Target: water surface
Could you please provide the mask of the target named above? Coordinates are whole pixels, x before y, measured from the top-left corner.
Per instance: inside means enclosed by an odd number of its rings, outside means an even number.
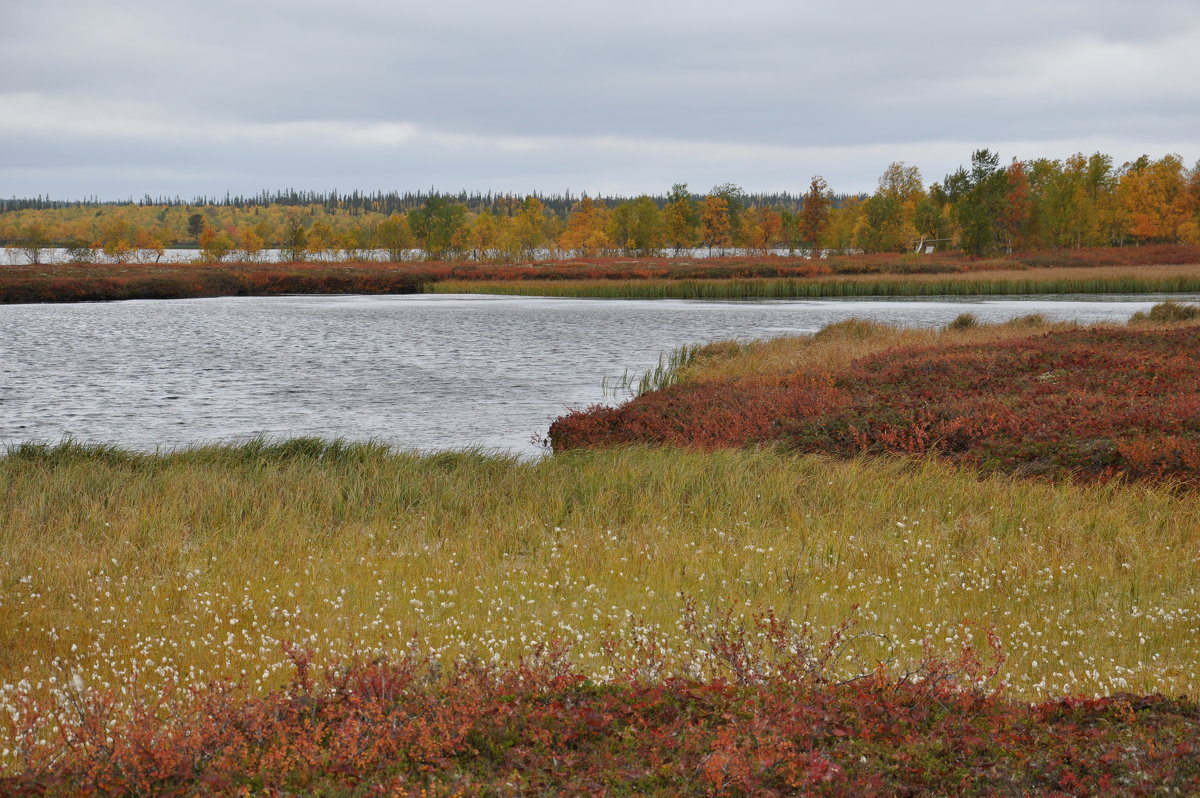
[[[940,326],[966,310],[989,322],[1031,313],[1080,322],[1124,320],[1162,298],[1145,296],[932,301],[925,299],[709,302],[676,300],[601,300],[439,295],[251,297],[103,303],[0,306],[0,444],[73,438],[148,450],[205,442],[307,435],[381,440],[402,448],[439,449],[477,445],[535,455],[531,437],[544,435],[551,421],[567,409],[604,401],[603,381],[652,367],[661,353],[685,344],[731,338],[747,339],[812,332],[831,322],[856,317],[912,326]]]

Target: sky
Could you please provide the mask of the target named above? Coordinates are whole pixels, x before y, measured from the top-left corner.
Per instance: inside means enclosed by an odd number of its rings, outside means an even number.
[[[1200,3],[1162,0],[952,0],[824,0],[646,0],[574,1],[244,0],[0,0],[0,197],[48,195],[60,199],[246,194],[290,188],[324,191],[424,190],[613,194],[664,193],[679,182],[699,193],[729,181],[751,192],[804,191],[813,175],[822,175],[836,192],[871,191],[889,162],[918,165],[927,183],[941,180],[983,146],[999,153],[1002,161],[1105,151],[1117,162],[1177,152],[1191,165],[1200,154]]]

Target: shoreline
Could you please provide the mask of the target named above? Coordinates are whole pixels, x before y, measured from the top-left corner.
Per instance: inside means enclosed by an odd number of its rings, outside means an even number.
[[[56,303],[249,296],[340,294],[385,295],[464,293],[567,298],[649,299],[802,299],[861,297],[991,296],[1085,294],[1179,294],[1200,292],[1200,256],[1184,251],[1134,253],[1162,255],[1162,263],[1114,262],[1129,253],[1092,253],[1075,261],[1028,257],[1029,264],[1012,260],[972,261],[965,258],[911,261],[893,257],[889,259],[814,261],[773,257],[701,261],[674,259],[572,261],[509,265],[466,262],[373,264],[331,263],[114,264],[13,266],[0,269],[0,304]]]

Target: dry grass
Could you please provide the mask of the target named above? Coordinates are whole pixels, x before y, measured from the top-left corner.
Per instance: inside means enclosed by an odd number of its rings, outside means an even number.
[[[982,261],[980,269],[954,272],[894,275],[897,281],[918,283],[973,282],[983,278],[996,281],[1045,282],[1051,283],[1066,278],[1080,280],[1119,280],[1144,278],[1163,279],[1200,278],[1200,263],[1187,264],[1135,265],[1022,267],[1018,264],[1012,268],[991,268],[989,263]],[[879,282],[880,274],[861,274],[835,274],[811,278],[817,281]]]
[[[825,628],[854,614],[861,630],[879,633],[842,664],[850,673],[881,659],[916,661],[925,647],[953,651],[994,624],[1011,657],[1004,674],[1021,698],[1134,691],[1198,695],[1200,675],[1195,646],[1200,624],[1194,573],[1200,549],[1200,498],[1165,488],[1058,485],[978,477],[935,462],[794,457],[768,450],[700,453],[646,449],[569,453],[531,463],[473,453],[418,457],[351,445],[330,452],[313,441],[290,448],[210,449],[157,457],[82,451],[17,452],[0,464],[0,706],[22,693],[45,693],[73,679],[143,691],[166,679],[201,685],[225,675],[261,688],[278,684],[288,667],[281,641],[310,644],[322,659],[370,651],[432,650],[434,657],[512,661],[540,640],[565,639],[580,669],[604,679],[622,665],[604,652],[607,639],[629,652],[661,647],[680,673],[703,667],[704,656],[680,629],[681,595],[750,611],[767,607]]]
[[[845,369],[854,360],[898,347],[932,346],[940,343],[977,344],[1023,337],[1073,327],[1068,323],[1052,324],[1037,316],[1019,317],[1005,324],[987,325],[966,329],[901,328],[855,319],[829,325],[814,336],[789,336],[746,342],[718,342],[708,345],[692,356],[678,374],[677,381],[713,381],[755,376],[791,374],[797,372],[835,372]]]

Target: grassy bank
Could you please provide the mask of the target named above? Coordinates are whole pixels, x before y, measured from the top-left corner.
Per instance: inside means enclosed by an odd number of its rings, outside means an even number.
[[[1020,255],[998,260],[974,260],[952,255],[911,256],[879,255],[808,260],[770,256],[705,259],[680,258],[563,260],[521,264],[497,264],[473,262],[338,263],[103,264],[21,266],[0,269],[0,303],[96,301],[105,300],[322,293],[477,293],[594,298],[673,298],[714,299],[1099,293],[1200,293],[1200,248],[1149,247]]]
[[[717,279],[562,280],[480,281],[450,280],[429,284],[425,290],[436,293],[475,293],[582,298],[631,299],[797,299],[859,297],[1094,294],[1151,294],[1200,292],[1200,267],[1164,267],[1161,273],[1150,270],[1132,271],[1126,268],[1103,267],[1029,272],[973,273],[933,276],[859,276],[851,278]]]
[[[995,627],[1011,657],[1005,673],[1017,697],[1125,691],[1197,694],[1200,672],[1194,656],[1200,606],[1191,576],[1200,535],[1200,499],[1163,488],[1052,484],[979,476],[934,461],[840,460],[763,450],[704,453],[639,448],[557,455],[534,463],[470,453],[415,457],[373,447],[294,444],[202,449],[157,456],[73,447],[16,450],[0,461],[0,675],[7,702],[17,690],[39,691],[79,674],[88,685],[245,678],[251,686],[274,686],[289,667],[280,641],[310,645],[320,658],[376,650],[402,655],[414,644],[450,661],[461,655],[511,662],[540,639],[560,638],[571,645],[570,660],[591,677],[612,677],[622,665],[605,650],[605,639],[662,647],[666,673],[695,667],[696,646],[681,630],[682,595],[746,612],[767,607],[824,629],[850,618],[888,640],[872,639],[840,664],[850,673],[889,656],[897,663],[920,660],[924,643],[941,652]]]
[[[1059,478],[1106,480],[1151,479],[1196,486],[1200,481],[1200,396],[1195,389],[1200,379],[1200,328],[1193,323],[1096,327],[1050,326],[1036,316],[981,329],[967,313],[947,330],[918,332],[853,321],[828,327],[816,336],[748,346],[718,344],[694,353],[677,369],[651,381],[669,387],[641,395],[619,407],[596,407],[567,414],[553,424],[548,435],[556,450],[634,443],[667,443],[707,449],[774,442],[796,450],[849,456],[877,454],[941,456],[976,468]],[[1165,302],[1156,311],[1190,308]]]

